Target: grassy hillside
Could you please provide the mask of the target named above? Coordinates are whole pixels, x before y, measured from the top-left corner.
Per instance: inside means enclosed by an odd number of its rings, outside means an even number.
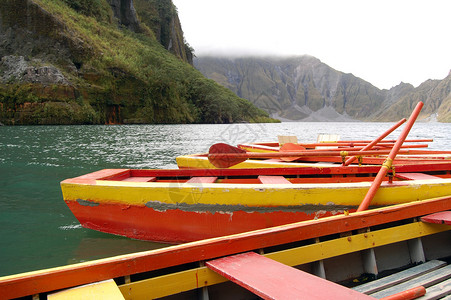
[[[253,122],[271,121],[267,114],[247,101],[238,97],[229,90],[206,78],[191,66],[166,50],[155,37],[155,33],[143,22],[135,32],[123,26],[118,26],[107,0],[7,0],[0,10],[3,28],[11,28],[16,31],[15,40],[21,38],[22,42],[33,43],[31,49],[18,49],[3,51],[3,55],[24,56],[28,67],[38,71],[47,65],[61,72],[66,80],[64,84],[58,83],[48,84],[29,82],[11,77],[0,85],[1,123],[8,124],[140,123],[222,123],[248,121]],[[16,20],[25,19],[38,21],[21,24]],[[49,46],[45,47],[38,41],[43,41]]]

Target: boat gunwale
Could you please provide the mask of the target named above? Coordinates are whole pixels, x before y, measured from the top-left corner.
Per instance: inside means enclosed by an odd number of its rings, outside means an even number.
[[[109,180],[92,180],[88,182],[82,182],[67,180],[62,183],[62,185],[73,184],[79,184],[109,187],[120,187],[129,188],[134,187],[147,188],[162,188],[185,189],[190,189],[197,188],[217,190],[218,189],[237,189],[261,191],[266,190],[292,190],[327,189],[349,189],[371,187],[372,181],[351,182],[329,183],[294,183],[290,184],[256,183],[201,183],[179,182],[132,182]],[[390,188],[412,186],[430,185],[451,184],[451,178],[438,178],[436,179],[426,179],[404,180],[395,181],[391,182],[385,181],[381,184],[381,188]]]
[[[350,174],[354,175],[361,174],[377,174],[381,166],[352,166],[316,167],[285,168],[256,168],[234,169],[105,169],[83,175],[73,178],[67,179],[61,182],[88,182],[91,180],[112,180],[134,176],[139,177],[144,176],[167,177],[191,177],[214,176],[218,177],[227,176],[240,176],[279,175],[289,175],[293,176],[298,175],[345,175]],[[442,162],[431,164],[421,164],[396,166],[396,173],[425,172],[450,172],[451,165],[451,161],[447,162]]]
[[[323,218],[316,220],[306,221],[264,229],[173,246],[166,248],[119,256],[55,268],[12,275],[0,278],[0,289],[5,297],[15,298],[93,282],[155,270],[172,266],[234,254],[328,235],[360,229],[410,218],[414,218],[437,212],[451,209],[451,196],[401,204],[360,212]]]

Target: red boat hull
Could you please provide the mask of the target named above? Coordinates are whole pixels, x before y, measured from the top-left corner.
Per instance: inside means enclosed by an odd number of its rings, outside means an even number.
[[[135,239],[172,243],[181,243],[255,230],[328,216],[343,212],[338,210],[333,212],[323,210],[315,213],[307,213],[303,211],[284,211],[269,208],[264,212],[235,211],[231,212],[187,211],[176,209],[168,209],[160,211],[149,207],[101,203],[94,206],[80,204],[76,201],[65,201],[83,227],[118,235],[125,236]]]

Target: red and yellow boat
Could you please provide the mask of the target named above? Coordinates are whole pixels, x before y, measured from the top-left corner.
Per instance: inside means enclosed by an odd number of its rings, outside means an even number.
[[[345,167],[322,167],[255,169],[211,169],[157,170],[108,169],[65,180],[61,184],[64,200],[83,227],[137,239],[176,243],[185,242],[226,235],[334,215],[356,210],[372,185],[380,168],[376,166],[349,166]],[[397,166],[395,174],[391,171],[384,177],[380,187],[371,203],[371,208],[403,203],[451,195],[451,162],[441,163]]]
[[[331,138],[320,139],[318,143],[303,144],[297,143],[297,137],[279,137],[279,143],[269,143],[241,144],[236,147],[220,143],[211,146],[208,154],[197,154],[180,156],[176,158],[179,168],[270,168],[279,167],[283,168],[298,167],[308,167],[314,164],[341,164],[345,166],[352,164],[367,165],[383,165],[388,158],[390,165],[399,165],[429,163],[451,160],[451,151],[443,151],[419,150],[415,148],[426,148],[428,144],[406,144],[405,142],[416,143],[433,141],[428,139],[414,140],[406,140],[407,136],[415,121],[423,105],[421,101],[414,110],[400,136],[397,140],[382,140],[407,120],[403,119],[372,141],[329,141]]]
[[[254,299],[258,296],[264,299],[362,299],[412,299],[424,295],[423,299],[441,299],[451,294],[450,278],[451,236],[451,197],[420,201],[297,223],[158,249],[48,269],[0,277],[0,299],[24,298],[22,299],[127,299]]]
[[[451,162],[420,159],[410,163],[396,164],[396,154],[404,154],[403,144],[423,104],[419,102],[400,136],[389,149],[373,149],[388,134],[403,123],[404,119],[373,141],[357,151],[345,149],[333,150],[299,150],[295,144],[289,144],[288,150],[281,153],[253,153],[224,144],[215,144],[210,148],[208,159],[212,164],[223,169],[138,170],[122,169],[104,170],[75,178],[64,180],[61,184],[64,200],[82,225],[88,228],[138,239],[175,243],[192,241],[270,227],[349,212],[366,210],[370,205],[374,208],[451,195]],[[288,160],[315,157],[342,157],[342,166],[315,166],[296,168],[224,169],[245,161],[253,157],[278,157]],[[382,166],[349,165],[355,159],[370,155],[385,155]]]
[[[237,169],[244,168],[288,168],[311,167],[330,167],[342,165],[345,156],[340,155],[338,152],[336,156],[320,156],[318,152],[314,152],[315,156],[306,156],[293,160],[287,161],[282,158],[283,154],[278,151],[260,151],[250,150],[249,147],[244,147],[241,143],[237,148],[244,149],[252,156],[252,153],[260,154],[228,167],[229,168]],[[408,150],[401,150],[401,154],[396,157],[393,161],[393,166],[411,164],[444,162],[451,161],[451,151],[425,150],[420,150],[410,149]],[[211,169],[220,168],[212,163],[209,158],[209,153],[199,153],[197,154],[183,155],[176,157],[176,161],[179,168],[184,169]],[[382,165],[387,158],[387,154],[378,154],[372,151],[373,155],[364,156],[354,162],[353,165]],[[265,157],[267,153],[274,154],[273,157]]]

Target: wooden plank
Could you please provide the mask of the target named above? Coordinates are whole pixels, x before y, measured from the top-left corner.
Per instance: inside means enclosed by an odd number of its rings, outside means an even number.
[[[439,224],[444,224],[451,225],[451,211],[442,211],[444,212],[440,212],[436,213],[421,217],[421,220],[422,222]]]
[[[426,295],[416,299],[423,300],[432,300],[439,299],[448,295],[450,295],[449,298],[451,298],[451,279],[449,279],[445,281],[426,289]],[[449,297],[445,298],[446,299]]]
[[[123,300],[125,299],[113,279],[108,280],[85,285],[60,291],[49,295],[47,297],[48,300],[69,300],[73,299],[76,300],[80,299],[89,300],[105,299],[118,300]]]
[[[358,234],[326,241],[319,243],[315,243],[299,247],[266,254],[265,256],[272,259],[287,265],[294,266],[312,262],[323,259],[331,258],[350,253],[405,241],[427,235],[437,233],[442,230],[447,230],[451,229],[448,225],[437,225],[433,226],[420,222],[415,222],[409,224],[393,227],[383,229],[366,233]]]
[[[205,267],[200,267],[194,269],[178,272],[142,280],[130,282],[119,286],[119,288],[123,294],[126,300],[143,299],[154,299],[174,295],[183,292],[228,281],[226,279],[215,272]]]
[[[401,283],[411,279],[417,276],[419,276],[437,269],[446,265],[446,262],[441,261],[437,260],[433,260],[422,264],[388,276],[384,277],[380,279],[369,282],[353,288],[355,290],[362,293],[369,294],[382,290]]]
[[[269,253],[264,255],[269,258],[285,265],[294,266],[314,262],[319,260],[346,254],[365,249],[374,245],[380,246],[401,241],[402,240],[409,239],[413,236],[421,235],[430,227],[437,228],[420,222],[415,222],[410,224],[371,232],[371,234],[366,232],[361,234],[321,242],[281,251]],[[208,269],[207,274],[203,268],[193,269],[193,270],[170,274],[159,277],[129,283],[119,287],[127,299],[140,299],[146,295],[150,298],[157,298],[170,295],[176,292],[180,292],[214,284],[220,282],[217,277],[222,278],[224,282],[226,279]]]
[[[382,246],[387,244],[399,242],[401,240],[409,239],[413,236],[423,235],[428,229],[433,229],[439,227],[450,228],[444,225],[432,226],[419,222],[409,224],[395,227],[351,236],[321,242],[281,251],[269,253],[264,255],[269,258],[285,265],[293,266],[310,263],[316,261],[367,249],[375,245]],[[202,267],[196,269],[133,282],[119,286],[127,300],[146,298],[157,298],[172,295],[173,293],[186,291],[205,286],[207,286],[228,280],[207,268]]]
[[[4,298],[15,298],[69,287],[142,272],[146,272],[176,265],[214,258],[291,242],[309,239],[321,236],[359,229],[409,218],[421,216],[445,210],[451,210],[451,197],[439,198],[386,207],[347,215],[342,215],[297,223],[224,237],[190,243],[159,249],[98,260],[94,262],[87,262],[8,276],[0,278],[0,289]],[[436,225],[432,226],[418,222],[432,229],[443,225]],[[289,255],[285,259],[289,259]]]
[[[396,173],[396,177],[401,179],[412,180],[423,180],[436,179],[440,179],[440,177],[422,173]]]
[[[405,282],[400,284],[378,292],[370,294],[371,296],[379,299],[388,296],[398,293],[398,292],[407,290],[411,288],[419,286],[423,286],[427,288],[447,279],[451,278],[451,264],[446,266],[438,269]]]
[[[258,180],[259,179],[261,183],[266,184],[290,184],[292,183],[285,178],[286,177],[280,176],[258,176]]]
[[[254,252],[245,253],[226,257],[207,262],[206,266],[214,271],[265,299],[330,299],[332,294],[334,299],[374,299],[366,295],[357,292],[340,285],[269,259]]]
[[[155,177],[129,177],[124,179],[121,181],[130,182],[149,182],[156,181],[157,178]]]
[[[337,166],[331,167],[325,167],[320,167],[281,168],[269,168],[237,169],[142,169],[124,170],[132,173],[132,176],[145,176],[168,177],[187,177],[196,176],[200,177],[205,176],[228,176],[226,177],[239,176],[278,175],[284,176],[291,175],[332,174],[360,174],[377,173],[380,167],[374,166],[361,166],[341,167]],[[410,165],[402,165],[396,166],[396,172],[403,173],[415,172],[415,173],[431,171],[448,171],[450,167],[449,161],[446,163],[420,164]],[[93,179],[104,180],[101,176],[93,176]],[[66,180],[70,182],[80,177]]]
[[[298,143],[298,139],[297,136],[288,136],[278,135],[278,142],[280,146],[281,146],[286,143],[292,143],[296,144]]]
[[[193,177],[186,182],[188,183],[214,183],[217,179],[217,177]]]

